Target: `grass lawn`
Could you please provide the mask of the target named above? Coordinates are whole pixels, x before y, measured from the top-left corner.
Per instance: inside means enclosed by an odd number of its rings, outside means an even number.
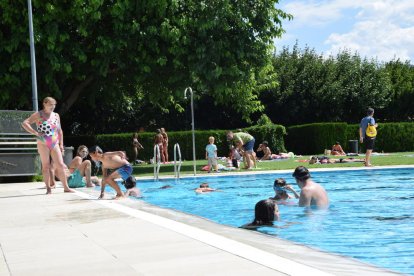
[[[327,164],[317,164],[309,165],[308,162],[298,162],[297,160],[309,159],[309,156],[303,156],[294,158],[286,159],[279,161],[274,161],[258,162],[258,168],[252,171],[271,170],[293,170],[298,166],[302,165],[308,167],[309,169],[316,168],[322,168],[363,167],[363,163],[349,163]],[[406,165],[414,165],[414,152],[405,152],[401,153],[391,153],[386,155],[372,156],[371,159],[371,163],[375,166]],[[136,176],[154,176],[154,168],[152,164],[147,164],[145,165],[135,165],[133,173]],[[174,164],[162,164],[159,173],[160,176],[174,176]],[[181,167],[180,175],[193,175],[193,161],[184,161]],[[196,169],[197,175],[207,175],[207,172],[201,171],[201,167],[207,164],[207,160],[196,160]],[[243,172],[247,171],[242,169],[238,171],[234,170],[230,172]],[[353,157],[355,158],[364,159],[364,155]],[[226,174],[228,171],[222,171],[222,174]],[[339,158],[334,156],[329,156],[332,158]],[[219,161],[219,164],[224,164]],[[322,153],[318,156],[324,155]]]

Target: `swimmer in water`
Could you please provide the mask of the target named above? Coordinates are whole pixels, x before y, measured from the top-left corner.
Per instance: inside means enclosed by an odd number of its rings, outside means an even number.
[[[273,188],[275,192],[275,196],[270,199],[277,200],[287,200],[293,198],[293,197],[288,194],[287,191],[289,191],[293,193],[295,198],[299,198],[300,196],[291,186],[286,183],[285,179],[281,178],[279,178],[274,181],[274,183]]]
[[[216,191],[216,189],[210,188],[208,183],[204,183],[200,184],[199,188],[196,188],[195,191],[197,193],[205,193],[212,192]]]

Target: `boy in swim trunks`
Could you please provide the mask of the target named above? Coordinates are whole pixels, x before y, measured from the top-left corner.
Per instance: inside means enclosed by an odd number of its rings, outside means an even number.
[[[89,149],[89,154],[94,161],[98,161],[102,163],[102,171],[103,177],[101,185],[101,193],[99,199],[102,199],[104,196],[104,191],[106,183],[107,183],[116,191],[116,195],[115,199],[119,199],[124,197],[124,195],[117,183],[114,180],[121,177],[124,181],[128,179],[132,172],[132,167],[126,159],[125,153],[121,151],[109,152],[103,153],[102,149],[98,146],[94,146]],[[108,170],[111,170],[112,172],[108,174]]]

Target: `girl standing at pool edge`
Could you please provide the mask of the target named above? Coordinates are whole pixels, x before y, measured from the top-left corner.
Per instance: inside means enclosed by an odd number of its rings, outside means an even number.
[[[63,161],[63,154],[64,150],[63,141],[63,132],[61,128],[59,115],[57,113],[53,112],[57,103],[55,99],[51,97],[46,97],[43,101],[43,109],[34,113],[28,118],[23,121],[22,126],[27,132],[36,136],[37,140],[37,147],[41,160],[43,181],[45,182],[47,191],[46,194],[51,194],[50,179],[51,162],[50,157],[51,157],[57,170],[57,174],[62,183],[64,188],[64,192],[75,192],[69,188],[65,174],[65,165]],[[36,124],[36,130],[32,128],[31,124]]]

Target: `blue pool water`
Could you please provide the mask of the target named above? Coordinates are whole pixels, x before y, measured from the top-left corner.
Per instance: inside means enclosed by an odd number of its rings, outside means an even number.
[[[414,169],[383,169],[379,170],[362,170],[319,172],[312,172],[313,179],[325,187],[329,195],[331,204],[329,210],[322,211],[314,210],[310,213],[295,204],[298,200],[292,200],[292,205],[279,205],[281,220],[276,225],[285,225],[289,222],[295,222],[286,228],[263,227],[258,230],[265,233],[320,249],[345,255],[382,267],[409,274],[414,274]],[[138,185],[144,196],[143,200],[152,204],[185,212],[207,218],[218,223],[238,227],[253,220],[255,202],[274,195],[272,185],[275,178],[284,177],[288,183],[295,184],[294,180],[290,174],[270,174],[188,178],[179,180],[139,181]],[[222,191],[205,194],[196,194],[193,189],[203,182],[208,182],[211,187],[220,189]],[[164,185],[172,185],[170,189],[158,189]],[[299,188],[294,186],[299,193]]]

